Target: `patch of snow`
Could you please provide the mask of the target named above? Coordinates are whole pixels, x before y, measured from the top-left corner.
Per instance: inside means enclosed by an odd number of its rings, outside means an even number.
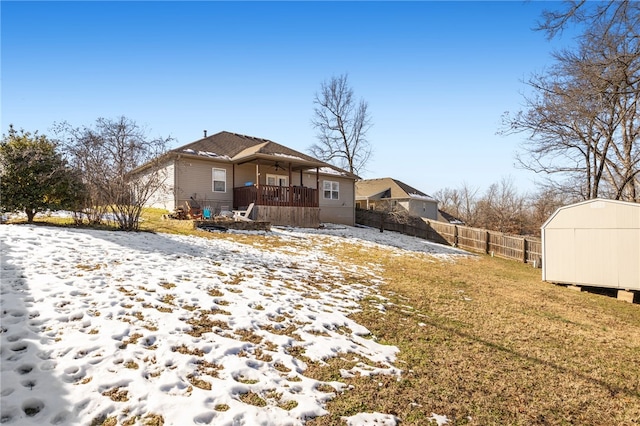
[[[330,167],[321,167],[318,169],[319,173],[331,175],[344,176],[348,175],[347,174],[343,172],[337,170]],[[315,173],[315,169],[310,169],[305,172],[307,173]]]
[[[436,422],[438,426],[442,426],[448,424],[449,420],[447,416],[435,414],[436,413],[432,413],[431,417],[429,419],[430,421],[434,421]]]
[[[182,152],[195,155],[212,158],[217,158],[227,160],[231,159],[230,158],[230,157],[226,155],[220,155],[216,153],[207,151],[197,151],[189,148],[187,149],[183,149]]]
[[[290,155],[282,153],[274,153],[273,155],[275,156],[287,158],[298,160],[305,160],[300,157],[292,155]]]
[[[365,246],[391,244],[398,253],[419,252],[449,260],[468,253],[398,234],[365,228],[331,226],[317,230],[278,228],[263,234],[280,240],[278,245],[247,245],[224,239],[145,233],[130,233],[25,225],[1,225],[0,234],[2,280],[0,284],[1,329],[0,338],[2,424],[15,425],[66,425],[87,424],[113,417],[121,424],[137,416],[161,415],[166,425],[214,424],[219,425],[303,425],[306,419],[327,414],[325,403],[347,387],[341,382],[321,382],[304,375],[307,365],[297,353],[319,363],[348,352],[361,361],[343,375],[402,374],[394,365],[398,348],[378,343],[366,328],[349,318],[364,298],[377,298],[383,312],[385,299],[377,294],[382,281],[378,265],[345,265],[328,255],[326,248],[347,241]],[[345,419],[350,424],[397,424],[393,416],[370,412]],[[361,283],[346,282],[343,272],[361,277]],[[246,399],[252,395],[259,403]]]
[[[429,201],[436,201],[434,198],[427,195],[423,195],[415,193],[410,193],[412,194],[407,194],[411,197],[409,198],[415,199]]]
[[[395,416],[388,414],[384,414],[375,412],[373,413],[360,413],[353,416],[347,417],[342,417],[342,420],[346,421],[347,426],[363,426],[367,425],[384,426],[394,426],[398,424],[398,420]]]
[[[354,227],[345,225],[325,224],[319,229],[307,229],[284,227],[272,227],[272,232],[284,235],[299,236],[304,238],[305,235],[319,235],[334,238],[333,244],[337,244],[346,240],[366,246],[374,246],[397,249],[398,254],[406,255],[406,252],[423,253],[438,259],[452,261],[457,258],[475,256],[469,252],[456,248],[391,231],[380,232],[379,229],[359,225]]]

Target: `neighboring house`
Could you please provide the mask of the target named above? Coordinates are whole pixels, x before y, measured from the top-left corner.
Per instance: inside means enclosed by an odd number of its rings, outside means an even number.
[[[542,279],[545,281],[583,286],[603,287],[640,292],[640,204],[604,199],[594,199],[559,208],[542,226]]]
[[[214,214],[222,211],[245,209],[253,202],[250,216],[252,220],[267,221],[274,225],[285,225],[309,227],[318,227],[321,222],[355,225],[355,191],[354,184],[357,176],[334,166],[269,140],[223,131],[196,141],[170,151],[161,158],[161,168],[165,176],[164,189],[156,192],[147,205],[170,210],[185,206],[186,202],[193,199],[203,207],[209,207]],[[142,177],[150,167],[149,163],[133,172]]]
[[[356,182],[356,206],[362,209],[372,210],[399,211],[406,211],[409,215],[434,220],[438,220],[438,215],[437,200],[422,192],[400,181],[390,178],[360,180]]]
[[[452,215],[443,210],[439,209],[438,210],[438,221],[445,222],[456,225],[465,225],[464,221],[463,221],[455,216]]]

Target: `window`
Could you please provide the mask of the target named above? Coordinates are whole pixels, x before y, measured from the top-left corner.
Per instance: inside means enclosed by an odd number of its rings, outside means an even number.
[[[283,186],[287,187],[289,186],[288,181],[288,176],[283,175],[279,175],[267,174],[266,178],[267,182],[266,184],[268,185],[275,186]]]
[[[226,170],[224,169],[212,168],[212,184],[213,192],[226,192]]]
[[[338,182],[330,181],[323,181],[323,187],[324,199],[332,199],[336,200],[339,199],[339,184]]]

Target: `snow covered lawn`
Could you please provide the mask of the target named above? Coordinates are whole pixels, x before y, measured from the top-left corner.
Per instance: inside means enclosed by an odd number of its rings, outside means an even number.
[[[245,245],[227,238],[202,238],[160,234],[111,232],[22,225],[1,225],[1,423],[10,425],[143,424],[188,425],[303,425],[306,419],[326,414],[325,402],[347,390],[341,382],[320,382],[305,376],[306,360],[319,361],[349,353],[362,360],[353,370],[342,374],[402,374],[393,364],[398,348],[378,344],[369,331],[349,318],[365,296],[375,296],[377,287],[383,284],[374,264],[369,269],[341,264],[329,255],[329,248],[344,241],[391,245],[401,254],[413,250],[445,259],[465,252],[393,233],[349,227],[331,227],[321,230],[276,229],[265,237],[265,244]],[[349,424],[396,424],[393,416],[377,413],[363,413],[345,420]]]

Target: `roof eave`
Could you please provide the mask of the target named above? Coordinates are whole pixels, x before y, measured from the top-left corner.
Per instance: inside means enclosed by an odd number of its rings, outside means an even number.
[[[290,164],[295,167],[323,167],[328,166],[327,164],[319,161],[316,162],[298,158],[274,154],[256,153],[240,157],[236,156],[230,160],[237,164],[244,164],[252,161],[263,160],[278,162],[285,164]]]

